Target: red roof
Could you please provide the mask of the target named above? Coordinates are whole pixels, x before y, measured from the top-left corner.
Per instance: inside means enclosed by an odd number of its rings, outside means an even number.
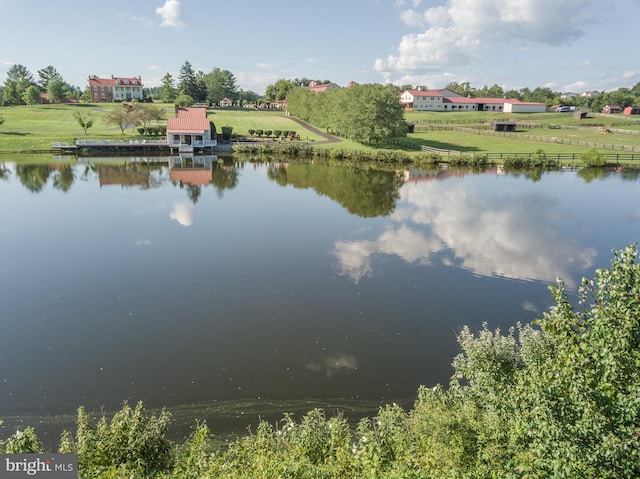
[[[176,116],[179,118],[207,118],[207,109],[204,107],[182,108],[178,107],[180,108],[176,108]]]
[[[170,170],[170,178],[174,181],[194,186],[203,185],[201,186],[207,185],[211,182],[212,174],[210,169],[178,169],[174,168]]]
[[[208,118],[200,118],[187,116],[182,118],[181,116],[176,118],[169,118],[167,121],[167,131],[173,133],[202,134],[210,129],[210,124]]]
[[[113,77],[111,78],[107,78],[89,77],[89,85],[92,86],[96,85],[99,86],[119,86],[117,85],[126,86],[138,86],[142,87],[141,77]]]
[[[170,118],[167,121],[167,131],[173,133],[202,134],[210,129],[210,124],[207,115],[207,109],[203,107],[196,107],[194,108],[176,108],[176,117]]]
[[[406,90],[414,96],[425,96],[433,97],[438,96],[442,97],[443,95],[441,91],[442,90]]]

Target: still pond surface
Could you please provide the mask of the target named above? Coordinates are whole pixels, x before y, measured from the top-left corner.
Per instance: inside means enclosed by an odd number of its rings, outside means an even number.
[[[637,172],[611,171],[594,177],[584,172],[562,171],[534,176],[507,174],[494,170],[476,174],[447,171],[370,172],[325,165],[236,162],[212,157],[193,162],[33,164],[3,162],[0,169],[0,279],[0,415],[8,429],[26,419],[71,414],[81,405],[93,410],[119,408],[124,400],[175,410],[201,404],[196,414],[207,415],[207,404],[227,404],[226,412],[216,411],[222,424],[246,405],[248,415],[233,424],[242,428],[268,410],[281,411],[334,404],[374,409],[386,402],[412,398],[419,385],[447,384],[457,347],[456,334],[462,326],[502,328],[534,320],[552,304],[548,288],[560,276],[574,292],[581,278],[609,265],[612,251],[640,239],[640,177]],[[208,423],[216,434],[215,420]]]

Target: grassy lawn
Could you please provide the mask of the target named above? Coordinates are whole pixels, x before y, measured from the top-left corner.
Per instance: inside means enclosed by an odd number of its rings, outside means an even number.
[[[4,107],[0,108],[0,115],[5,119],[4,124],[0,126],[0,153],[50,150],[52,142],[72,142],[76,138],[122,139],[123,135],[118,127],[106,124],[103,120],[106,110],[119,107],[117,103],[105,103],[103,104],[75,104]],[[264,112],[252,110],[219,110],[209,110],[208,115],[220,133],[222,126],[232,126],[234,134],[249,137],[248,129],[279,130],[295,131],[303,140],[315,142],[324,139],[320,136],[303,127],[281,112]],[[94,123],[86,135],[73,115],[76,110],[92,116]],[[126,129],[124,135],[124,139],[136,139],[141,137],[135,129]],[[167,116],[173,116],[174,105],[169,104],[158,104],[167,111]]]
[[[99,104],[49,105],[6,107],[0,108],[0,115],[6,121],[0,127],[0,153],[34,152],[50,150],[53,142],[71,142],[76,138],[123,139],[119,128],[107,124],[102,120],[107,109],[120,107],[115,103]],[[640,131],[640,120],[626,116],[608,117],[597,116],[583,120],[575,119],[571,113],[511,114],[480,112],[420,112],[410,111],[405,113],[406,121],[419,122],[438,121],[442,122],[463,120],[471,123],[456,125],[464,127],[483,128],[493,119],[516,119],[543,126],[539,128],[520,129],[518,133],[562,140],[587,141],[608,145],[625,145],[637,147],[640,152],[640,135],[625,134],[600,131],[596,129],[564,129],[548,128],[549,124],[559,125],[580,126],[587,124],[602,124],[606,127]],[[550,153],[579,153],[588,148],[583,146],[513,138],[509,136],[488,136],[462,131],[436,130],[411,133],[405,140],[421,145],[467,152],[530,153],[540,148]],[[319,143],[323,140],[321,136],[302,126],[282,112],[230,109],[212,109],[207,113],[220,132],[223,126],[232,126],[234,135],[249,137],[249,129],[296,131],[302,140]],[[73,115],[76,110],[93,116],[94,124],[85,135]],[[336,148],[356,150],[366,150],[370,147],[346,140],[332,145],[317,145],[323,148]],[[126,129],[124,139],[141,138],[136,129]],[[158,104],[171,116],[174,108],[172,104]]]
[[[242,136],[250,137],[248,130],[251,129],[294,131],[300,136],[302,140],[315,141],[320,141],[324,139],[320,136],[315,134],[297,123],[282,112],[277,112],[261,111],[246,109],[239,110],[235,109],[214,109],[209,111],[208,116],[215,124],[219,132],[222,126],[232,126],[234,134]]]
[[[570,113],[513,114],[497,114],[482,112],[462,112],[458,113],[420,112],[410,111],[405,113],[407,121],[416,122],[416,133],[408,135],[407,140],[423,145],[439,148],[473,153],[478,152],[524,153],[532,152],[539,148],[551,153],[579,153],[589,148],[569,142],[595,142],[599,145],[607,145],[608,148],[601,147],[602,151],[621,150],[621,145],[634,146],[640,153],[640,135],[606,132],[602,129],[594,128],[569,129],[563,128],[550,128],[549,125],[563,125],[577,127],[600,124],[608,128],[614,128],[639,131],[640,121],[627,117],[614,118],[606,117],[595,117],[584,120],[575,119]],[[557,138],[556,142],[517,138],[513,135],[497,136],[483,135],[465,131],[435,129],[427,131],[420,131],[420,122],[451,122],[451,126],[485,129],[492,120],[508,120],[524,121],[541,127],[528,129],[522,128],[518,129],[517,134],[547,138]],[[456,124],[461,120],[468,123]]]

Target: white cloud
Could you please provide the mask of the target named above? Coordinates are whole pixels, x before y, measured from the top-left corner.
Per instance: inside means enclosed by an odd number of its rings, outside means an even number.
[[[554,46],[570,43],[583,35],[585,26],[596,21],[588,9],[594,4],[594,0],[504,0],[447,0],[446,5],[428,8],[418,12],[419,2],[414,2],[414,9],[403,10],[399,16],[409,27],[423,27],[425,31],[406,35],[401,39],[396,55],[390,55],[385,59],[377,59],[373,67],[380,72],[422,72],[441,69],[453,65],[463,65],[483,57],[488,49],[498,44],[513,45],[543,44]]]
[[[341,353],[337,353],[320,361],[306,364],[305,367],[311,371],[324,373],[328,377],[341,372],[348,372],[357,370],[357,358],[354,356],[348,355]]]
[[[195,207],[192,203],[187,201],[184,201],[179,203],[175,203],[172,210],[169,215],[171,219],[176,221],[183,226],[188,227],[192,225],[193,223],[195,212]]]
[[[636,78],[637,74],[637,72],[633,71],[628,71],[623,74],[623,79],[627,80],[634,79]]]
[[[152,246],[152,242],[150,240],[146,239],[144,240],[140,240],[135,242],[135,246],[138,247],[145,246],[143,247],[148,247]]]
[[[162,26],[166,26],[180,29],[187,24],[182,6],[179,0],[166,0],[163,6],[156,8],[155,12],[162,18]]]

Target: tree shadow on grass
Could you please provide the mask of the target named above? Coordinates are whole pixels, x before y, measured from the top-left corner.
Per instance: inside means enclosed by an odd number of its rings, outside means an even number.
[[[464,152],[477,152],[484,151],[479,148],[474,146],[462,146],[462,145],[445,142],[431,140],[417,139],[417,138],[410,141],[421,146],[426,146],[434,148],[459,151]]]
[[[8,131],[0,131],[0,135],[20,136],[28,136],[32,134],[28,132]]]

